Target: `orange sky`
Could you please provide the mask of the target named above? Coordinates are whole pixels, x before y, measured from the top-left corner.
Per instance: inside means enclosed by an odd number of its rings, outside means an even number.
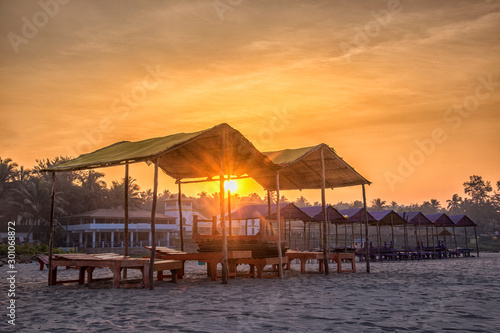
[[[462,183],[474,173],[494,182],[500,179],[500,1],[478,1],[235,1],[114,1],[42,0],[42,1],[0,1],[0,28],[3,38],[0,44],[0,156],[31,168],[35,159],[85,153],[124,139],[132,141],[179,132],[193,132],[226,122],[242,132],[262,151],[309,146],[324,142],[373,183],[368,189],[368,201],[376,197],[405,204],[436,198],[443,203],[455,193],[463,194]],[[361,188],[327,191],[328,202],[351,201],[361,198]],[[134,166],[131,170],[143,189],[152,185],[152,168]],[[312,202],[320,199],[319,191],[283,192],[290,200],[304,194]],[[123,169],[103,169],[109,182],[123,176]],[[189,185],[185,190],[193,196],[203,190],[214,191],[216,187]],[[160,178],[160,188],[176,189],[173,181],[165,176]],[[243,194],[260,190],[257,186],[247,186]]]

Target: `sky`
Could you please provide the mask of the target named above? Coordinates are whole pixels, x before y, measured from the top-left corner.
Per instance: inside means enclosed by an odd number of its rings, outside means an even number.
[[[251,1],[247,0],[131,1],[64,0],[12,1],[0,0],[0,158],[9,158],[30,169],[36,160],[64,155],[75,157],[123,140],[134,141],[181,132],[195,132],[225,122],[240,131],[261,151],[303,147],[326,143],[372,183],[367,189],[367,201],[377,198],[409,205],[436,197],[444,206],[455,192],[463,196],[463,184],[474,173],[496,184],[500,174],[500,1],[412,0],[368,1]],[[361,187],[327,190],[327,202],[361,200]],[[153,187],[153,169],[144,165],[131,166],[131,174],[143,188]],[[282,193],[292,200],[304,194],[311,202],[320,200],[320,191],[291,191]],[[186,194],[195,195],[202,191],[216,192],[217,184],[185,185]],[[247,180],[238,188],[242,196],[252,192],[264,193],[257,184]],[[108,183],[124,176],[122,168],[103,168]],[[162,174],[159,186],[176,192],[174,181]]]

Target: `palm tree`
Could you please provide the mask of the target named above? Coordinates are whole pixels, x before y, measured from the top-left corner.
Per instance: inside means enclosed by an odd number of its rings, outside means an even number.
[[[124,178],[121,182],[113,181],[111,187],[108,191],[107,199],[108,205],[114,208],[123,207],[124,199]],[[134,182],[137,180],[129,176],[128,203],[130,209],[140,209],[143,203],[143,200],[140,195],[140,186]]]
[[[450,212],[451,213],[457,213],[462,211],[462,207],[463,201],[462,199],[458,194],[454,194],[450,200],[447,200],[447,208]]]
[[[383,210],[385,207],[386,201],[382,200],[379,198],[375,199],[374,198],[371,202],[372,206],[370,207],[374,210]]]
[[[88,211],[93,210],[99,208],[103,206],[104,196],[104,191],[106,188],[106,183],[100,178],[103,178],[105,174],[92,170],[80,172],[77,176],[77,182],[81,188],[84,201],[85,210]]]
[[[432,208],[435,212],[436,213],[437,213],[441,210],[441,206],[440,202],[436,199],[430,199],[430,204]]]

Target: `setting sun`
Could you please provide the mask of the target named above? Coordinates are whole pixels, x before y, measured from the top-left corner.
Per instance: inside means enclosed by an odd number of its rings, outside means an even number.
[[[228,180],[230,181],[225,181],[225,189],[226,189],[234,193],[237,189],[238,188],[237,184],[235,180]]]

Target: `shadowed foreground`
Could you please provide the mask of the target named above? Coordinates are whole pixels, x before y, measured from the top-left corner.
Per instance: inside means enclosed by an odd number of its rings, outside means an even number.
[[[186,271],[188,276],[177,284],[157,281],[154,291],[139,289],[112,289],[110,281],[97,282],[91,286],[72,284],[47,287],[47,270],[39,271],[37,263],[17,265],[16,331],[32,332],[138,332],[142,331],[187,332],[321,332],[328,331],[351,332],[397,332],[409,330],[423,332],[454,330],[473,332],[500,331],[498,300],[500,295],[500,254],[481,254],[481,258],[470,258],[394,263],[372,263],[372,274],[366,274],[364,264],[358,264],[358,274],[332,274],[326,277],[313,272],[318,265],[307,265],[311,273],[299,275],[299,264],[292,264],[292,271],[285,271],[285,280],[271,279],[257,280],[245,278],[230,281],[229,286],[209,281],[205,276],[205,267],[188,261]],[[58,275],[72,277],[77,276],[77,271],[61,269]],[[95,277],[112,275],[108,270],[96,270]],[[7,293],[7,282],[5,278],[1,282],[2,290]],[[3,329],[7,328],[6,311],[4,306]],[[0,268],[3,277],[7,275],[7,266]]]

